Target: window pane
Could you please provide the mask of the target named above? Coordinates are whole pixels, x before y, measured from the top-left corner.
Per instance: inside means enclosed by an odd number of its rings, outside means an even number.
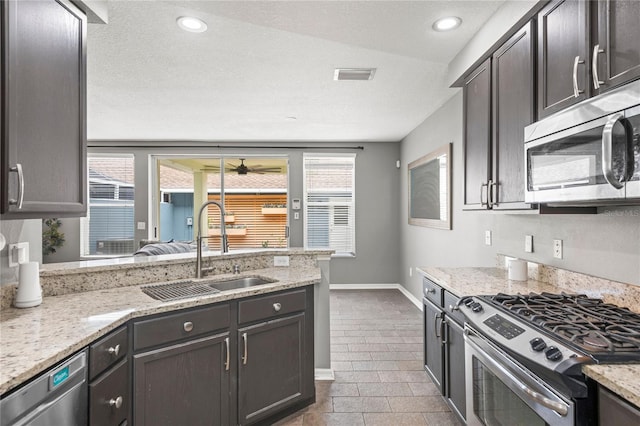
[[[134,162],[133,156],[106,157],[102,156],[88,156],[89,185],[89,201],[87,218],[83,228],[83,255],[127,255],[134,253]]]
[[[329,248],[339,253],[355,254],[354,178],[355,174],[355,156],[351,155],[338,156],[334,155],[325,156],[305,154],[304,159],[305,233],[305,247],[315,249]]]

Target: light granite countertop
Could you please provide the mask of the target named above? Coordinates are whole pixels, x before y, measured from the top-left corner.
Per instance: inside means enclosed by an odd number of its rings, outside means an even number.
[[[132,318],[282,290],[310,285],[321,282],[320,268],[310,265],[294,267],[273,267],[246,271],[239,275],[221,274],[206,278],[218,280],[248,276],[260,276],[277,282],[243,289],[227,291],[211,295],[166,302],[155,300],[143,293],[139,285],[114,287],[88,291],[71,292],[63,295],[44,297],[41,306],[27,309],[4,308],[0,314],[0,394],[3,394],[89,344]]]
[[[604,364],[599,365],[589,365],[583,367],[583,372],[589,377],[593,379],[605,387],[616,393],[636,406],[640,408],[640,364],[622,364],[618,365]]]
[[[446,268],[428,267],[418,268],[419,272],[446,290],[459,297],[474,295],[490,295],[499,293],[514,294],[522,294],[548,292],[556,293],[560,292],[585,294],[590,297],[600,298],[605,302],[628,308],[640,314],[640,287],[581,274],[547,266],[529,263],[529,279],[525,281],[508,280],[507,270],[501,267],[476,267]],[[640,408],[640,363],[636,364],[604,364],[583,366],[583,373]],[[498,264],[504,264],[503,259],[499,259]]]

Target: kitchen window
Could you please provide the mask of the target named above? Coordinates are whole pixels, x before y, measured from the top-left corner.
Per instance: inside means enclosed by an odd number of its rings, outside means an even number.
[[[114,156],[90,155],[87,160],[89,187],[89,197],[87,217],[82,220],[81,256],[112,256],[131,255],[134,251],[134,155],[120,155]]]
[[[304,154],[304,243],[306,249],[332,249],[339,255],[346,255],[355,256],[355,154]]]

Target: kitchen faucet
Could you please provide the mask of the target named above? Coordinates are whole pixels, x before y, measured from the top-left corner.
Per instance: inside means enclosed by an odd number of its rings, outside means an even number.
[[[213,204],[217,206],[220,210],[221,248],[222,253],[228,253],[228,244],[224,220],[224,207],[216,201],[211,200],[204,203],[199,210],[197,226],[198,226],[198,231],[196,240],[197,246],[196,274],[196,278],[202,278],[204,273],[211,271],[214,268],[202,268],[202,247],[201,224],[201,217],[203,212],[206,207]]]

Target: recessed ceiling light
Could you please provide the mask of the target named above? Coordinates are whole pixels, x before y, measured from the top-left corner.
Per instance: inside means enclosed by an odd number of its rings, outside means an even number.
[[[177,24],[181,29],[189,32],[193,32],[198,33],[207,31],[207,24],[199,18],[184,16],[177,18]]]
[[[432,28],[436,31],[447,31],[455,29],[461,25],[462,21],[459,17],[452,16],[450,17],[446,17],[436,20],[433,24]]]

